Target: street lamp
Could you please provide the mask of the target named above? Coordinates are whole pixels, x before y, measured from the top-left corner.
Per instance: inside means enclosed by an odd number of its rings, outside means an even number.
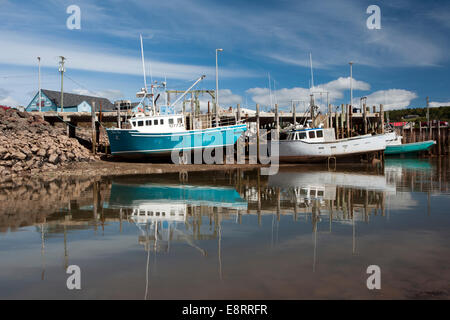
[[[216,49],[216,100],[215,102],[217,107],[218,105],[218,52],[222,52],[224,50],[222,49]]]

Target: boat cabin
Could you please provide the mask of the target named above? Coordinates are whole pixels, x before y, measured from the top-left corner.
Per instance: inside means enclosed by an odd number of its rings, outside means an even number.
[[[333,128],[306,128],[304,129],[294,130],[288,133],[286,140],[296,141],[297,140],[301,140],[305,142],[313,143],[322,142],[328,142],[335,141],[335,134]]]
[[[184,116],[180,115],[165,115],[147,116],[144,114],[135,114],[137,115],[129,120],[131,128],[140,132],[157,133],[176,132],[185,131],[185,121]]]

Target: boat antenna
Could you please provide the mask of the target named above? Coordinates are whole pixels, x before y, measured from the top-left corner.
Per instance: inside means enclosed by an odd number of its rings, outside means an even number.
[[[313,70],[312,59],[312,55],[310,51],[310,61],[311,77],[311,88],[315,87],[314,86],[314,81]]]
[[[145,63],[144,52],[143,45],[143,41],[142,34],[140,34],[140,38],[141,52],[142,65],[143,69],[144,83],[144,90],[145,90],[143,99],[142,99],[141,103],[143,103],[143,102],[147,96],[147,84],[146,80]],[[145,109],[145,106],[144,107]]]
[[[144,83],[145,90],[147,91],[146,75],[145,68],[145,60],[144,56],[143,41],[142,34],[140,34],[141,53],[142,65],[143,69]]]

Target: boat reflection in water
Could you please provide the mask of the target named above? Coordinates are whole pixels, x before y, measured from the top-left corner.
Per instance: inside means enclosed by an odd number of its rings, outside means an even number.
[[[82,266],[87,283],[77,298],[141,298],[145,294],[145,298],[171,299],[225,299],[372,298],[374,293],[368,291],[360,276],[371,263],[383,267],[383,298],[423,297],[428,292],[447,291],[440,284],[448,283],[450,275],[440,267],[448,264],[449,251],[448,225],[449,159],[387,159],[384,166],[338,167],[336,171],[329,171],[317,166],[281,166],[278,175],[262,176],[258,170],[231,170],[211,172],[189,172],[188,182],[178,174],[118,177],[84,181],[72,180],[52,180],[28,189],[12,186],[0,195],[8,194],[0,207],[0,231],[5,240],[0,242],[0,283],[15,276],[6,289],[0,287],[0,298],[12,298],[11,292],[20,292],[20,298],[72,298],[74,293],[65,288],[67,266],[74,264]],[[444,279],[437,284],[427,284],[436,274]],[[181,264],[183,273],[178,272]]]
[[[221,253],[221,220],[217,213],[217,208],[224,208],[234,210],[247,210],[247,202],[243,200],[235,189],[222,187],[186,185],[179,184],[167,185],[150,183],[151,184],[112,183],[109,201],[103,206],[107,208],[132,211],[127,218],[138,227],[140,234],[138,240],[144,247],[147,254],[145,299],[149,298],[149,270],[150,252],[169,252],[171,242],[183,242],[198,250],[203,256],[207,256],[207,251],[196,244],[196,240],[218,239],[219,274],[222,278]],[[207,213],[212,214],[216,211],[214,222],[214,231],[210,234],[202,234],[198,222],[201,217],[201,209],[199,213],[197,208],[206,208]],[[193,233],[187,233],[190,228]]]
[[[313,265],[313,272],[316,268],[316,254],[319,225],[324,219],[328,219],[328,232],[332,233],[332,224],[337,223],[341,225],[352,225],[352,252],[356,253],[356,221],[368,222],[371,213],[385,215],[385,194],[395,194],[396,190],[395,184],[387,183],[385,177],[382,173],[364,173],[353,170],[340,172],[323,170],[313,171],[289,168],[282,170],[276,175],[269,177],[268,185],[277,195],[277,213],[283,212],[283,207],[286,214],[292,213],[295,220],[302,217],[306,220],[310,220],[312,224],[314,246]]]

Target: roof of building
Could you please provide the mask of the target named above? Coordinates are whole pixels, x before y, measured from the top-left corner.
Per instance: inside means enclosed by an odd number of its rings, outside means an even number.
[[[65,106],[77,106],[84,101],[85,101],[91,105],[94,100],[96,106],[96,110],[100,110],[101,106],[102,111],[115,110],[114,104],[109,101],[108,99],[99,97],[89,96],[70,93],[64,93],[63,97]],[[61,103],[61,92],[57,91],[48,90],[42,89],[42,93],[43,93],[59,107],[60,107]]]

